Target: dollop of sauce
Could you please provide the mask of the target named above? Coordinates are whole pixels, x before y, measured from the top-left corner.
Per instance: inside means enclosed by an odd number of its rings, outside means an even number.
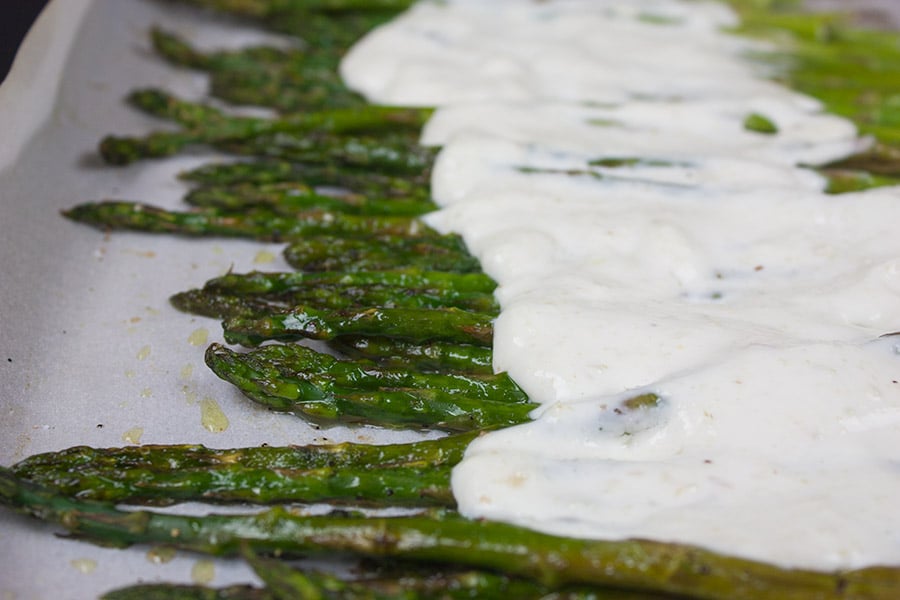
[[[830,197],[820,176],[800,165],[832,161],[860,148],[853,124],[821,112],[819,102],[767,82],[760,66],[744,58],[757,44],[722,32],[736,18],[723,4],[677,0],[425,1],[360,41],[341,64],[344,79],[374,102],[440,106],[423,133],[423,143],[441,145],[431,189],[442,209],[427,218],[437,229],[460,232],[498,286],[502,311],[495,324],[494,368],[509,373],[540,406],[531,423],[489,434],[474,442],[453,474],[453,490],[462,513],[569,536],[610,539],[638,537],[685,543],[790,567],[829,569],[900,563],[896,501],[900,493],[900,337],[887,335],[900,330],[900,188],[886,188]]]

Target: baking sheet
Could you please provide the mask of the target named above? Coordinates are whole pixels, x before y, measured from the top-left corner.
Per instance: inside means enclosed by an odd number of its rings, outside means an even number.
[[[0,93],[0,251],[3,261],[0,295],[0,464],[9,465],[31,454],[77,445],[116,446],[131,443],[201,443],[215,447],[336,441],[402,441],[411,434],[364,429],[319,431],[290,416],[276,415],[257,407],[209,372],[202,361],[206,343],[222,339],[217,321],[181,314],[169,306],[167,297],[228,271],[287,270],[280,256],[281,246],[239,241],[190,240],[134,233],[105,234],[63,219],[57,211],[83,201],[110,198],[133,199],[175,208],[186,188],[173,177],[180,170],[208,161],[210,156],[195,155],[119,168],[102,165],[94,150],[99,139],[109,133],[142,133],[165,125],[128,108],[121,99],[134,88],[157,85],[189,98],[203,97],[206,77],[169,66],[151,53],[146,31],[154,23],[181,33],[205,47],[266,42],[287,43],[225,20],[149,0],[54,0],[30,35]],[[155,581],[192,582],[192,569],[204,558],[181,552],[169,563],[156,563],[146,547],[120,551],[54,538],[53,528],[0,510],[0,598],[92,598],[118,586]],[[212,585],[256,581],[243,564],[216,560]],[[201,407],[215,403],[226,416],[229,427],[216,433],[203,427]],[[898,3],[869,0],[899,14]]]

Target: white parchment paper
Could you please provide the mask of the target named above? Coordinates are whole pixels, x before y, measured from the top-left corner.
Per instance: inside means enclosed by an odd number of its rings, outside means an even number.
[[[105,134],[141,134],[168,125],[129,108],[122,98],[138,87],[161,87],[188,98],[201,98],[206,90],[205,76],[170,66],[153,54],[146,33],[154,23],[178,32],[204,47],[236,46],[263,42],[286,43],[252,28],[154,0],[55,0],[31,34],[0,96],[0,273],[0,464],[7,466],[31,454],[84,444],[104,447],[140,443],[200,443],[214,447],[342,441],[397,441],[410,439],[410,434],[365,428],[316,430],[294,417],[274,414],[258,407],[213,375],[202,361],[207,342],[222,341],[218,321],[184,314],[169,306],[168,297],[228,271],[290,270],[281,257],[282,245],[241,241],[184,239],[136,233],[105,233],[64,219],[58,211],[81,202],[114,197],[177,208],[187,188],[174,177],[178,171],[212,160],[212,155],[195,155],[160,161],[146,161],[124,168],[103,165],[94,148]],[[93,598],[110,589],[143,581],[192,582],[191,570],[203,557],[181,553],[168,564],[155,564],[146,547],[115,551],[53,536],[58,530],[4,510],[0,512],[0,599]],[[217,560],[212,585],[256,581],[249,571],[235,562]],[[200,410],[214,402],[228,418],[227,430],[213,433],[203,426]]]

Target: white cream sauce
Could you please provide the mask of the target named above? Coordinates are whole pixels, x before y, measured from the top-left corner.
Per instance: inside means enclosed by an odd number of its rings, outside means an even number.
[[[461,512],[569,536],[607,538],[642,537],[696,544],[723,552],[790,566],[831,569],[900,562],[900,337],[879,337],[900,330],[900,188],[889,188],[839,196],[824,195],[822,179],[798,165],[828,161],[860,147],[850,123],[821,113],[817,102],[766,82],[758,66],[742,58],[752,43],[720,32],[736,20],[723,5],[688,0],[452,0],[422,3],[357,44],[341,67],[347,81],[376,102],[441,106],[422,136],[425,143],[443,146],[433,177],[433,195],[444,208],[429,217],[434,227],[460,232],[500,287],[494,347],[496,371],[508,371],[540,407],[531,423],[484,436],[473,444],[452,479]],[[743,120],[756,112],[778,125],[775,136],[747,131]],[[658,406],[629,409],[623,402],[646,391],[659,395]],[[607,159],[641,159],[613,167]]]

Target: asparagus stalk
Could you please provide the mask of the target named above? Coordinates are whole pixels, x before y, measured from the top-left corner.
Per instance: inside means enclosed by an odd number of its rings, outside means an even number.
[[[334,285],[355,286],[382,285],[404,288],[454,290],[461,292],[473,292],[492,293],[496,287],[496,283],[484,273],[461,273],[426,271],[415,269],[402,270],[345,272],[301,273],[294,272],[282,273],[252,272],[245,274],[236,274],[232,273],[209,280],[203,289],[239,295],[290,293],[311,285]]]
[[[819,173],[826,177],[828,184],[826,191],[827,193],[836,194],[860,191],[880,187],[900,185],[900,177],[889,177],[874,175],[866,171],[845,170],[831,169],[820,169]]]
[[[59,524],[72,535],[104,545],[163,544],[215,555],[235,555],[243,550],[259,553],[278,553],[285,556],[349,553],[362,557],[407,560],[429,564],[448,563],[488,570],[497,570],[553,587],[580,585],[685,596],[689,598],[738,600],[764,597],[773,600],[789,600],[866,598],[872,600],[893,599],[900,588],[900,570],[893,568],[872,568],[840,573],[793,570],[722,555],[694,547],[641,540],[602,541],[561,538],[495,522],[467,520],[452,513],[435,512],[416,516],[375,518],[343,515],[303,516],[279,507],[250,515],[221,515],[191,516],[142,511],[124,512],[109,504],[70,499],[19,478],[6,468],[0,468],[0,502],[26,514]]]
[[[335,136],[388,133],[395,135],[405,132],[401,137],[405,140],[420,130],[431,111],[427,109],[402,108],[367,105],[361,107],[327,109],[315,112],[296,113],[273,119],[229,116],[208,105],[184,101],[155,88],[133,92],[129,98],[133,105],[153,115],[175,120],[187,129],[175,132],[157,132],[143,138],[107,136],[100,144],[100,154],[111,164],[127,164],[141,158],[166,156],[176,153],[190,144],[219,144],[243,140],[246,144],[262,135],[269,144],[281,139],[273,136],[310,136],[314,134],[327,134]],[[254,146],[237,146],[246,149]]]
[[[440,571],[436,573],[412,572],[387,577],[343,579],[321,572],[300,570],[280,561],[250,555],[245,558],[268,587],[235,586],[217,589],[204,587],[167,584],[148,584],[119,589],[104,595],[101,600],[385,600],[424,600],[436,598],[447,600],[478,598],[515,598],[519,600],[661,600],[672,597],[615,590],[595,590],[585,588],[556,591],[534,582],[483,571]]]
[[[249,162],[214,163],[181,173],[179,177],[187,181],[207,185],[264,184],[287,182],[298,182],[311,186],[325,186],[341,188],[364,196],[413,198],[428,199],[428,180],[421,173],[402,177],[395,177],[378,173],[355,171],[331,165],[315,165],[269,160]]]
[[[210,76],[210,94],[231,103],[271,107],[283,113],[314,109],[362,106],[365,102],[362,97],[346,88],[337,73],[340,55],[335,51],[297,50],[283,50],[266,47],[255,47],[234,51],[202,53],[174,34],[155,28],[150,34],[156,52],[175,65],[206,71]]]
[[[413,0],[178,0],[184,3],[235,14],[259,18],[279,14],[284,11],[340,13],[346,12],[385,11],[398,12],[407,8],[411,5]]]
[[[558,592],[535,582],[484,571],[438,571],[410,570],[383,576],[345,580],[322,572],[298,570],[281,561],[268,559],[247,553],[244,557],[278,600],[316,599],[353,600],[418,600],[432,598],[447,600],[478,598],[514,598],[521,600],[647,600],[662,598],[654,594],[639,594],[614,590],[592,590],[583,587]]]
[[[513,425],[529,420],[529,414],[536,406],[525,402],[513,402],[479,398],[441,390],[401,388],[368,389],[360,386],[344,387],[330,383],[320,386],[302,377],[285,377],[275,365],[257,363],[218,345],[213,345],[207,350],[206,359],[208,366],[220,377],[236,386],[249,398],[274,410],[293,413],[312,422],[325,425],[340,423],[363,423],[387,427],[432,428],[450,431],[468,431]]]
[[[254,105],[272,108],[281,113],[292,113],[304,110],[319,110],[327,108],[352,108],[366,105],[364,99],[354,92],[346,88],[331,68],[307,66],[296,72],[286,66],[276,70],[272,68],[263,70],[249,69],[216,70],[211,73],[209,88],[210,95],[235,105]]]
[[[403,236],[382,236],[366,238],[350,238],[334,236],[310,236],[294,242],[285,249],[284,256],[289,264],[300,271],[361,271],[388,270],[409,267],[432,271],[480,272],[480,262],[468,252],[462,239],[455,235],[448,235],[419,238]]]
[[[393,133],[375,137],[369,136],[299,135],[289,132],[258,136],[248,139],[224,140],[216,144],[217,149],[239,155],[252,156],[298,163],[334,165],[340,168],[380,173],[384,175],[425,177],[430,170],[436,153],[435,149],[419,146],[416,139],[408,135]],[[181,144],[180,140],[176,139],[176,144]],[[139,147],[134,151],[141,152]],[[153,135],[149,139],[153,143]]]
[[[265,346],[247,353],[240,354],[214,343],[207,351],[208,360],[227,360],[232,368],[237,361],[274,392],[280,391],[282,384],[294,389],[301,381],[311,385],[298,390],[295,397],[306,400],[315,400],[336,389],[385,390],[407,389],[414,391],[435,390],[446,396],[459,395],[493,401],[513,403],[527,403],[527,395],[505,374],[423,373],[403,368],[382,368],[367,360],[341,360],[298,344]]]
[[[379,336],[397,338],[419,343],[435,340],[489,346],[493,336],[492,317],[457,309],[376,308],[331,311],[300,307],[296,307],[288,312],[227,319],[223,324],[226,342],[251,347],[270,340],[285,341],[295,341],[303,339],[328,340],[344,335]]]
[[[100,600],[279,600],[270,590],[244,585],[238,585],[215,589],[198,585],[150,584],[140,584],[110,591],[102,596]]]
[[[246,185],[223,187],[206,187],[193,190],[186,195],[185,201],[194,206],[232,211],[251,210],[263,208],[284,216],[289,216],[299,211],[319,209],[358,215],[411,216],[419,216],[435,210],[436,206],[432,201],[415,198],[406,198],[381,199],[349,193],[331,193],[327,195],[319,193],[308,187],[292,183],[281,183],[262,185]]]
[[[63,473],[66,469],[73,470],[88,468],[113,472],[133,470],[172,471],[213,469],[238,465],[250,469],[312,470],[322,468],[374,469],[409,468],[423,468],[455,465],[462,457],[467,446],[478,434],[458,434],[433,440],[381,445],[346,443],[278,447],[265,445],[245,448],[213,449],[198,445],[177,445],[163,446],[151,445],[133,446],[111,449],[101,449],[79,446],[60,451],[33,455],[18,463],[13,469],[21,477],[32,478],[44,471]]]
[[[284,49],[268,46],[254,46],[232,50],[223,50],[208,52],[199,51],[178,34],[154,26],[150,32],[151,43],[158,54],[175,65],[210,72],[235,70],[262,71],[273,68],[278,69],[281,77],[299,76],[311,68],[329,68],[332,76],[336,81],[340,78],[336,73],[340,60],[340,53],[314,47]]]
[[[823,168],[828,169],[846,170],[867,172],[877,176],[882,176],[894,178],[900,178],[900,149],[881,144],[877,144],[869,150],[829,164]]]
[[[251,468],[238,464],[228,464],[191,470],[111,469],[82,463],[78,474],[46,467],[25,469],[16,466],[16,472],[29,479],[57,489],[63,494],[75,497],[122,503],[162,506],[191,501],[226,503],[247,502],[263,504],[329,502],[336,505],[344,504],[375,507],[418,506],[436,506],[453,507],[455,503],[450,488],[450,466],[434,466],[425,468],[397,467],[384,469],[319,467],[310,469]]]
[[[433,111],[429,109],[370,105],[349,109],[326,109],[319,111],[307,111],[286,115],[273,119],[231,116],[207,104],[182,100],[162,90],[155,88],[144,88],[132,92],[127,99],[132,105],[152,115],[173,120],[186,127],[196,129],[195,133],[204,142],[254,137],[264,134],[321,132],[344,135],[349,134],[402,132],[417,134]]]
[[[328,342],[330,347],[350,357],[369,359],[384,367],[407,368],[428,372],[455,372],[479,374],[493,373],[491,349],[479,346],[441,342],[418,344],[382,337],[340,336]]]
[[[396,16],[396,10],[373,10],[355,11],[312,12],[297,10],[285,10],[278,14],[267,17],[264,22],[266,26],[274,30],[297,36],[309,42],[318,48],[330,49],[336,52],[345,52],[364,35],[376,27],[382,25]]]
[[[786,50],[761,52],[760,60],[780,68],[777,78],[792,87],[821,99],[829,111],[853,119],[863,133],[873,134],[883,142],[900,143],[900,122],[892,104],[895,91],[900,80],[900,51],[893,33],[858,29],[848,25],[847,20],[835,15],[811,15],[807,13],[785,12],[784,6],[770,7],[765,11],[742,2],[734,5],[742,14],[742,25],[739,30],[743,33],[770,39],[776,36]],[[787,6],[789,11],[798,7]],[[785,42],[785,33],[790,39]]]
[[[357,174],[361,171],[373,171],[392,176],[427,178],[435,155],[435,149],[420,147],[410,135],[393,133],[379,136],[347,136],[316,132],[308,134],[284,133],[260,135],[251,139],[245,138],[233,140],[221,139],[210,142],[218,149],[236,154],[308,164]],[[205,143],[202,137],[191,130],[173,132],[158,132],[142,138],[123,138],[109,137],[101,142],[100,152],[109,164],[123,165],[145,158],[169,156],[192,144]]]
[[[222,211],[214,209],[200,209],[188,212],[170,211],[150,205],[120,201],[81,204],[62,212],[65,217],[105,230],[127,230],[195,236],[241,237],[274,242],[296,239],[308,234],[337,233],[345,235],[401,235],[420,236],[435,234],[424,222],[412,217],[378,216],[361,216],[316,209],[297,212],[290,216],[284,216],[266,209],[238,212]]]
[[[320,285],[287,294],[273,296],[261,295],[236,295],[207,290],[190,290],[176,294],[169,299],[172,305],[181,311],[221,319],[241,316],[250,317],[273,313],[287,312],[299,306],[309,306],[317,309],[340,310],[371,308],[412,308],[421,309],[444,308],[457,308],[492,315],[498,314],[498,307],[493,295],[476,292],[457,292],[453,290],[401,288],[375,285],[358,287],[335,285]]]

